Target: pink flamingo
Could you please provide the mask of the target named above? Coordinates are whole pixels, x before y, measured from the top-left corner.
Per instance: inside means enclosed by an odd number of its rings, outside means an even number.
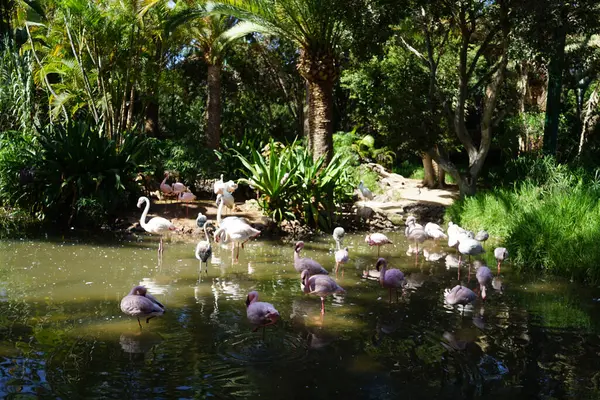
[[[261,231],[252,227],[241,220],[236,220],[226,225],[226,227],[220,227],[214,234],[214,240],[218,243],[221,239],[225,243],[232,242],[232,259],[234,256],[235,249],[237,243],[237,252],[235,255],[236,262],[239,258],[239,247],[249,240],[260,235]]]
[[[408,239],[414,241],[416,246],[416,260],[418,260],[419,248],[419,243],[422,243],[429,238],[429,236],[421,225],[417,223],[415,217],[412,216],[407,218],[406,223],[405,234]]]
[[[131,290],[121,301],[120,306],[122,312],[128,315],[136,317],[141,331],[142,327],[139,317],[146,318],[146,323],[149,323],[149,320],[157,316],[162,315],[165,311],[165,307],[155,298],[150,294],[144,286],[134,286]]]
[[[389,288],[389,301],[391,304],[392,294],[392,289],[395,289],[396,293],[397,303],[398,301],[398,288],[403,287],[404,283],[404,274],[400,270],[396,269],[387,269],[387,261],[383,258],[379,258],[376,264],[376,268],[380,273],[379,280],[381,287],[385,288]]]
[[[167,172],[164,173],[164,178],[159,187],[161,191],[165,197],[170,196],[173,192],[173,188],[168,184],[166,182],[169,176],[169,173]]]
[[[324,303],[324,299],[326,296],[345,291],[342,287],[338,285],[336,281],[329,276],[320,274],[311,276],[309,270],[307,269],[301,272],[301,281],[304,293],[318,295],[321,299],[321,314],[325,315]]]
[[[507,249],[502,247],[503,248],[496,248],[494,251],[494,255],[497,261],[497,270],[498,276],[500,273],[500,268],[503,261],[507,259],[509,255]]]
[[[260,327],[262,326],[263,330],[263,340],[266,326],[275,324],[278,320],[280,316],[278,312],[271,303],[263,302],[258,302],[258,293],[255,291],[251,291],[247,296],[246,302],[247,312],[247,317],[251,324],[256,325],[254,332]]]
[[[189,191],[185,191],[185,192],[180,193],[178,199],[180,202],[189,203],[193,202],[196,198],[194,194]],[[189,207],[186,206],[186,218],[188,218],[188,213]]]
[[[328,275],[328,271],[323,268],[318,262],[312,259],[300,257],[299,253],[304,247],[304,241],[299,241],[295,244],[294,263],[294,267],[296,271],[301,273],[305,270],[309,271],[310,275],[316,275],[321,274]]]
[[[378,256],[379,258],[380,250],[380,246],[387,244],[393,244],[384,234],[380,233],[372,233],[374,234],[370,234],[365,237],[365,242],[370,246],[378,246]]]
[[[445,297],[446,304],[453,305],[459,304],[463,306],[462,312],[464,313],[464,306],[475,301],[477,295],[470,289],[461,285],[456,285],[452,290],[446,290]]]
[[[159,257],[163,254],[163,235],[168,232],[176,230],[176,228],[171,222],[164,218],[160,217],[155,217],[149,220],[147,224],[145,221],[150,207],[150,201],[147,197],[143,196],[138,199],[137,207],[140,208],[145,201],[146,205],[140,219],[140,224],[145,231],[154,234],[160,235],[160,240],[158,252]]]

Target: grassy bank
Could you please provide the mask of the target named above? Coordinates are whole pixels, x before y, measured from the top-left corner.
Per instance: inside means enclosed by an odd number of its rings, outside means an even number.
[[[504,245],[508,248],[513,264],[519,269],[544,271],[578,280],[596,283],[600,282],[600,247],[597,243],[600,239],[600,186],[598,181],[587,177],[583,173],[559,169],[544,177],[543,182],[529,177],[523,182],[514,185],[513,189],[499,189],[483,193],[457,202],[447,210],[446,219],[454,221],[471,230],[487,229],[491,235],[499,237]]]

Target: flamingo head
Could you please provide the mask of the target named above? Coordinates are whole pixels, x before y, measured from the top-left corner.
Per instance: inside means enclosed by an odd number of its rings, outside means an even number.
[[[269,321],[270,324],[274,324],[275,323],[279,320],[280,316],[277,310],[273,309],[269,309],[265,315],[265,319]]]
[[[247,296],[246,303],[247,308],[250,304],[258,300],[258,293],[255,291],[251,291]]]
[[[145,200],[144,197],[140,197],[138,200],[137,205],[138,208],[141,208]]]
[[[372,235],[367,235],[365,238],[365,242],[368,243],[370,242],[371,238],[370,236]]]
[[[302,241],[298,241],[297,243],[296,241],[295,248],[295,252],[298,252],[304,248],[304,242]]]
[[[416,218],[414,216],[410,216],[406,219],[405,224],[406,226],[410,226],[416,223]]]
[[[135,295],[144,296],[147,294],[147,290],[146,287],[142,286],[135,286],[130,292],[130,294]]]
[[[376,264],[376,268],[378,272],[380,270],[380,266],[383,265],[385,267],[387,267],[387,261],[383,258],[379,258]]]

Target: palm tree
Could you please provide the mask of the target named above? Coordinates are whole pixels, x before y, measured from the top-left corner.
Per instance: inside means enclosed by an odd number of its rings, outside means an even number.
[[[231,16],[209,12],[205,4],[192,4],[188,7],[180,10],[171,18],[167,26],[167,30],[172,31],[180,27],[187,27],[186,33],[191,37],[191,45],[200,51],[208,67],[207,85],[206,126],[207,148],[216,149],[220,146],[221,103],[221,73],[227,47],[233,41],[248,34],[248,31],[238,30],[235,25],[236,21]]]
[[[343,34],[343,20],[339,17],[344,14],[344,8],[349,6],[348,1],[334,0],[222,0],[214,6],[214,12],[228,14],[245,21],[237,25],[237,32],[246,31],[272,35],[289,40],[295,44],[299,50],[298,71],[307,83],[308,95],[309,145],[315,160],[324,155],[328,163],[333,154],[333,93],[334,85],[339,76],[339,68],[336,51]]]

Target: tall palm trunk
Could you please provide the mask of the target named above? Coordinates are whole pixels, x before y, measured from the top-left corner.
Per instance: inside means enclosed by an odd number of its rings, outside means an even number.
[[[333,51],[317,51],[311,52],[303,48],[297,68],[306,81],[308,86],[307,90],[309,110],[308,109],[309,142],[312,152],[314,161],[320,157],[325,156],[327,164],[333,156],[333,92],[334,84],[338,76],[338,69],[333,55]]]
[[[208,69],[208,91],[206,111],[206,133],[207,147],[211,149],[217,149],[220,145],[220,134],[221,112],[221,66],[209,64]]]
[[[332,139],[333,127],[332,121],[333,113],[333,82],[329,81],[318,81],[316,82],[309,82],[309,119],[310,141],[312,147],[313,157],[314,161],[323,156],[325,156],[327,163],[330,161],[333,155],[333,137]]]

